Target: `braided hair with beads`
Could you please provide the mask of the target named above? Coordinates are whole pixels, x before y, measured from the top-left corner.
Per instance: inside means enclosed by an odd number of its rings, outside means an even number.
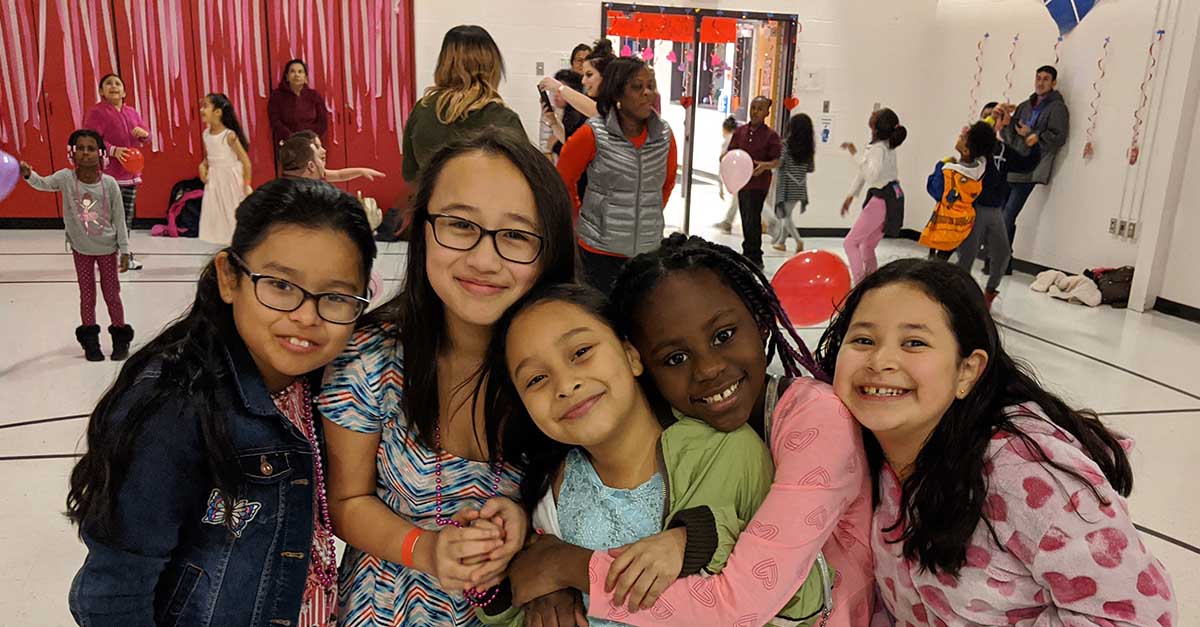
[[[793,326],[764,273],[748,259],[728,247],[710,242],[700,237],[675,233],[663,240],[658,250],[638,255],[626,263],[612,291],[610,318],[616,321],[621,335],[628,338],[632,332],[632,313],[660,281],[671,273],[696,269],[709,269],[736,293],[752,314],[758,327],[765,335],[768,363],[777,355],[788,377],[805,376],[804,368],[820,381],[831,381]]]

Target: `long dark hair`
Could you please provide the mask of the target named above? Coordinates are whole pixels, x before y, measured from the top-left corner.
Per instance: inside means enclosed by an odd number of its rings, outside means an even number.
[[[630,57],[622,57],[611,61],[603,71],[603,80],[596,98],[596,107],[600,117],[606,117],[610,111],[616,108],[616,104],[622,97],[629,82],[642,70],[649,68],[644,61]]]
[[[797,163],[815,165],[815,140],[813,123],[810,117],[804,113],[799,113],[789,119],[787,138],[787,149],[791,159]]]
[[[190,411],[179,412],[178,416],[198,419],[204,452],[212,481],[228,503],[236,494],[243,477],[228,435],[227,401],[219,391],[228,389],[230,373],[226,355],[227,346],[241,341],[233,320],[232,308],[221,299],[215,262],[210,262],[201,273],[194,302],[187,312],[124,362],[118,377],[93,409],[86,432],[87,450],[71,472],[66,516],[83,531],[104,538],[116,533],[116,500],[144,423],[172,399],[180,399]],[[369,277],[376,248],[365,214],[357,199],[323,182],[297,179],[281,179],[265,183],[245,199],[237,209],[237,224],[230,247],[225,250],[243,258],[258,246],[278,227],[287,225],[333,230],[348,236],[360,254],[363,282]],[[132,395],[139,399],[122,412],[122,399],[138,384],[148,365],[156,361],[161,363],[161,373],[149,393]]]
[[[883,108],[874,113],[876,117],[872,130],[872,143],[886,141],[891,148],[895,149],[902,145],[907,136],[907,129],[901,125],[897,114],[889,108]]]
[[[225,94],[221,93],[210,93],[205,96],[214,108],[221,110],[221,120],[223,125],[233,131],[244,149],[248,151],[249,147],[247,138],[244,132],[231,102]]]
[[[402,398],[403,409],[421,442],[433,449],[433,429],[439,417],[437,357],[449,346],[446,334],[444,305],[430,284],[425,265],[428,243],[424,227],[429,221],[429,205],[433,192],[447,163],[458,157],[473,153],[501,156],[510,161],[524,176],[532,191],[545,244],[540,258],[543,270],[537,284],[568,282],[576,280],[577,258],[569,197],[564,184],[554,167],[524,136],[508,130],[488,128],[457,140],[440,149],[422,169],[414,202],[414,211],[408,241],[408,253],[403,291],[361,321],[360,326],[389,323],[397,325],[405,363],[405,392]],[[497,417],[487,414],[488,447],[494,457],[497,450],[493,422]]]
[[[900,259],[880,268],[852,290],[821,339],[816,355],[826,371],[832,373],[855,311],[868,291],[901,282],[918,288],[943,307],[958,344],[961,359],[980,349],[989,356],[986,368],[966,398],[953,401],[916,458],[911,475],[903,481],[899,518],[884,531],[902,529],[903,555],[931,571],[956,575],[966,562],[967,544],[982,520],[999,546],[1004,547],[983,510],[989,487],[984,475],[985,455],[995,433],[1009,433],[1021,440],[1044,463],[1079,480],[1103,503],[1106,499],[1076,470],[1051,460],[1042,448],[1014,423],[1015,416],[1004,409],[1023,403],[1035,403],[1050,421],[1076,438],[1118,493],[1127,497],[1133,486],[1131,466],[1117,438],[1104,426],[1093,411],[1074,409],[1041,385],[1028,368],[1006,353],[979,287],[968,273],[955,265],[921,259]],[[881,445],[871,432],[864,430],[865,446],[874,484],[874,504],[880,500],[879,477],[884,461]]]
[[[544,434],[533,421],[522,401],[508,371],[506,358],[509,332],[514,321],[523,312],[539,304],[547,302],[564,302],[578,306],[607,324],[617,333],[615,326],[606,316],[609,303],[603,293],[587,285],[576,283],[548,284],[532,290],[507,310],[494,327],[486,361],[486,388],[484,405],[486,415],[504,417],[496,422],[497,436],[505,458],[521,470],[522,476],[518,501],[529,512],[534,511],[538,502],[548,491],[558,470],[574,446],[556,441]]]
[[[787,376],[804,376],[802,367],[818,378],[827,380],[803,340],[790,322],[767,277],[748,259],[727,247],[707,241],[699,237],[675,233],[662,241],[659,249],[638,255],[626,263],[612,290],[612,319],[616,322],[619,336],[630,337],[633,331],[636,310],[660,282],[671,273],[703,268],[714,272],[741,300],[753,316],[759,329],[765,332],[768,362],[777,355]]]

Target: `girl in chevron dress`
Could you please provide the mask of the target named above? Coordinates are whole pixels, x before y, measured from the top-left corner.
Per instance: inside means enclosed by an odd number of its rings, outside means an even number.
[[[438,152],[422,170],[410,238],[404,291],[362,321],[347,349],[331,366],[318,404],[324,418],[330,464],[329,505],[335,531],[348,545],[339,574],[339,624],[351,626],[478,625],[473,607],[510,602],[498,585],[508,560],[524,544],[528,520],[515,504],[493,496],[515,496],[521,476],[498,455],[496,416],[484,416],[478,398],[478,374],[493,325],[510,305],[540,282],[572,281],[576,275],[569,197],[554,168],[523,135],[490,129],[487,133],[457,141]]]

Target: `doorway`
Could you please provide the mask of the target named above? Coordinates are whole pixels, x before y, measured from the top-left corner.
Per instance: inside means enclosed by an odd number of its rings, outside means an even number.
[[[796,15],[610,3],[605,3],[602,15],[602,32],[612,42],[615,54],[643,59],[654,71],[661,99],[660,115],[672,128],[679,148],[680,172],[676,187],[664,210],[668,229],[690,232],[694,202],[708,207],[720,204],[719,162],[723,146],[722,123],[732,114],[741,124],[747,122],[750,100],[761,94],[774,100],[773,112],[767,123],[782,133],[788,114],[782,103],[791,93],[798,19]]]

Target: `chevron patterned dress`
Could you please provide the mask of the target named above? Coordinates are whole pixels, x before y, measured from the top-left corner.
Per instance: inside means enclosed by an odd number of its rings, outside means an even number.
[[[322,416],[343,427],[361,433],[380,433],[381,440],[377,456],[377,495],[396,513],[424,529],[435,530],[435,467],[438,456],[415,438],[402,412],[403,358],[395,325],[384,324],[356,330],[346,351],[331,364],[318,403]],[[462,595],[444,592],[433,577],[365,553],[348,545],[340,567],[338,624],[345,627],[454,626],[482,626]],[[465,506],[480,507],[491,495],[493,472],[489,464],[442,454],[443,512],[447,517]],[[500,494],[515,496],[521,477],[507,464],[501,474]]]

